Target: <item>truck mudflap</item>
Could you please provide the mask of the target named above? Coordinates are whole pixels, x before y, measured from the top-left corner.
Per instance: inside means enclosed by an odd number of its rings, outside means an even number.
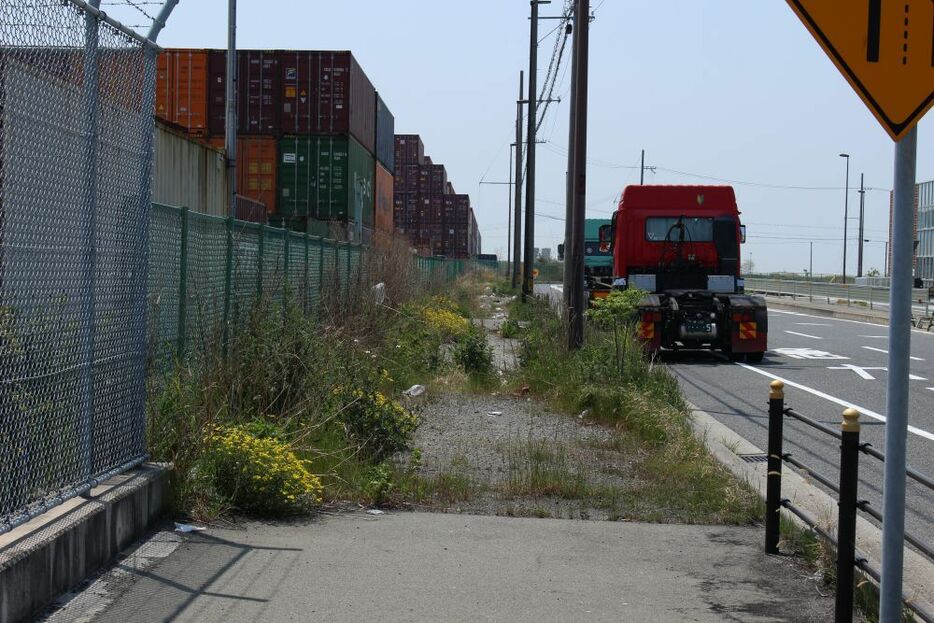
[[[645,349],[650,354],[658,352],[662,345],[662,324],[663,318],[661,298],[657,295],[651,294],[643,298],[639,303],[637,307],[638,316],[637,321],[637,335],[642,342]]]
[[[765,301],[762,297],[745,295],[733,295],[728,297],[728,304],[726,312],[729,331],[728,350],[733,355],[747,355],[751,361],[761,360],[767,349],[768,323],[768,315]]]

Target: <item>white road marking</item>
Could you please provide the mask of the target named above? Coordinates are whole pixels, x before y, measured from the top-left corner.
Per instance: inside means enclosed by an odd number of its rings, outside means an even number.
[[[934,387],[928,387],[927,389],[933,392],[934,392]]]
[[[868,350],[877,352],[885,354],[889,354],[889,351],[883,349],[867,346],[862,346],[862,348]],[[909,358],[914,361],[925,361],[924,359],[912,356]]]
[[[812,339],[820,340],[824,339],[821,337],[815,336],[807,334],[790,331],[786,330],[785,333],[793,335]]]
[[[786,379],[770,373],[750,365],[741,363],[735,364],[753,372],[774,380],[780,380],[787,386],[796,388],[836,404],[845,408],[856,408],[861,414],[882,422],[887,422],[886,417],[873,411],[850,402],[835,397],[820,391]],[[934,442],[934,433],[929,432],[909,425],[907,430],[916,435]]]
[[[838,367],[828,367],[829,370],[850,370],[854,372],[859,376],[865,380],[875,380],[875,377],[869,374],[866,370],[877,370],[886,371],[887,369],[883,367],[862,367],[849,364],[845,364]]]
[[[832,326],[832,325],[824,323],[807,323],[799,322],[794,324],[801,326],[811,326],[824,327],[828,327]]]
[[[776,309],[769,309],[769,313],[786,315],[823,320],[831,320],[835,322],[858,324],[877,328],[886,326],[878,323],[871,323],[869,322],[815,315]],[[922,335],[926,335],[930,337],[934,337],[934,332],[925,331],[916,329],[912,329],[912,334]],[[869,336],[873,338],[878,336]]]
[[[863,335],[859,337],[870,339],[888,339],[888,336],[882,335],[884,336],[874,335]]]
[[[779,348],[770,350],[772,352],[784,355],[796,359],[819,360],[848,360],[849,358],[844,356],[836,355],[824,351],[808,348]]]

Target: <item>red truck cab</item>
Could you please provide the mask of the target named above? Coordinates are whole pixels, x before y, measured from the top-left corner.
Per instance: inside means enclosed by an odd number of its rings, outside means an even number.
[[[615,288],[638,288],[649,293],[640,306],[640,333],[650,350],[665,348],[703,348],[721,350],[735,359],[761,360],[766,350],[768,322],[764,298],[744,295],[740,251],[745,235],[733,189],[728,186],[648,186],[627,186],[609,226],[601,230],[601,242],[613,252],[613,279],[607,286]]]

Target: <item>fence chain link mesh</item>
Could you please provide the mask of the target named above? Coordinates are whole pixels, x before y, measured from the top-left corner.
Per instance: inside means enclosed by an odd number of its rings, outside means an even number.
[[[147,271],[153,119],[150,109],[154,56],[129,36],[61,0],[0,2],[0,532],[96,482],[145,458],[145,372]]]

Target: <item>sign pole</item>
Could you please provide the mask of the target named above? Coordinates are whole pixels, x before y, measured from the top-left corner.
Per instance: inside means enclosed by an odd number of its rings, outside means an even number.
[[[894,205],[890,303],[889,350],[885,437],[885,454],[883,496],[882,569],[880,623],[900,623],[902,619],[902,596],[905,510],[907,422],[911,325],[911,306],[914,191],[916,174],[917,129],[913,128],[896,144],[894,175]]]

